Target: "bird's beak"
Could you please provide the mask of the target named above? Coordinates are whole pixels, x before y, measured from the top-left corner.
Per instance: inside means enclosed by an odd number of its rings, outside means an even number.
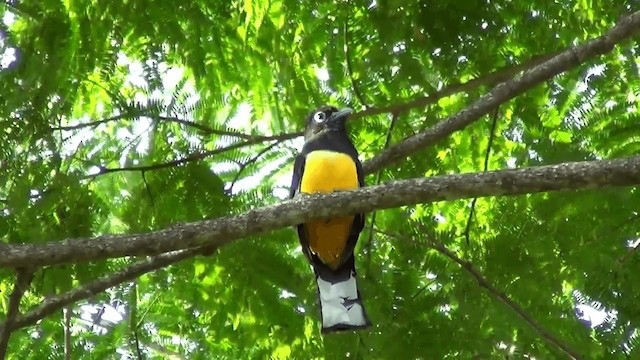
[[[340,121],[345,122],[350,114],[354,111],[350,108],[344,108],[333,114],[329,120],[329,122],[333,122]]]

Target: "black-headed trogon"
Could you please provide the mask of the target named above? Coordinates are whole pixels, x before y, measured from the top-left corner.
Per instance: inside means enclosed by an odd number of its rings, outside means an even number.
[[[371,324],[362,303],[356,281],[354,249],[364,225],[364,213],[328,219],[313,220],[297,226],[298,235],[304,253],[312,265],[315,272],[319,299],[323,333],[369,327]],[[305,135],[305,143],[300,153],[295,160],[290,193],[291,199],[298,193],[326,193],[335,191],[356,189],[364,185],[364,175],[357,151],[350,139],[346,129],[346,121],[352,110],[326,106],[312,112],[306,119]]]

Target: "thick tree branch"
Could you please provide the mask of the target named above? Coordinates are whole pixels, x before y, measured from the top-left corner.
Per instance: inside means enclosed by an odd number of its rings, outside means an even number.
[[[498,106],[516,97],[536,85],[585,62],[593,57],[610,52],[616,44],[632,36],[640,31],[640,10],[623,19],[603,36],[589,41],[580,46],[570,48],[563,52],[525,72],[522,76],[499,85],[465,109],[422,132],[410,137],[382,152],[363,164],[365,173],[369,174],[381,169],[447,137],[452,133],[464,128],[490,112]]]
[[[518,304],[514,301],[505,293],[499,290],[495,287],[468,261],[461,259],[457,255],[442,244],[436,241],[430,240],[429,242],[430,246],[444,256],[455,262],[475,279],[479,286],[485,289],[495,298],[510,308],[537,333],[552,346],[572,359],[581,359],[582,357],[578,352],[559,339],[541,325]]]
[[[147,273],[167,266],[202,253],[203,248],[196,248],[162,254],[133,264],[120,271],[107,275],[92,282],[81,286],[63,294],[49,297],[45,299],[41,305],[16,318],[13,322],[9,323],[5,322],[0,328],[0,332],[9,330],[12,331],[34,324],[39,320],[58,311],[63,308],[80,300],[89,298],[98,294],[111,287],[115,286],[124,282],[133,280]],[[211,247],[208,251],[214,251]]]
[[[17,279],[12,292],[9,298],[9,303],[5,321],[6,326],[0,328],[0,359],[5,359],[9,341],[12,331],[12,327],[16,322],[19,312],[19,305],[24,293],[31,282],[33,274],[33,270],[21,268],[17,270]]]
[[[0,244],[0,267],[41,266],[128,256],[151,255],[205,245],[220,246],[241,238],[299,224],[314,218],[325,218],[430,202],[478,197],[512,195],[550,191],[591,189],[616,186],[630,186],[640,184],[640,155],[624,159],[566,163],[555,165],[477,173],[461,174],[396,181],[381,185],[365,187],[357,190],[324,194],[304,195],[278,204],[256,209],[237,215],[230,215],[215,219],[178,225],[163,230],[137,235],[107,235],[94,238],[76,239],[40,244]]]

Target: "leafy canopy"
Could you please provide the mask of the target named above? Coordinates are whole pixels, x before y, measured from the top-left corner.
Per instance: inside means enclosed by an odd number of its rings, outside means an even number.
[[[285,197],[293,158],[300,146],[301,121],[312,108],[328,103],[360,109],[402,103],[476,79],[482,80],[431,104],[392,114],[379,113],[350,121],[352,135],[363,160],[459,111],[496,84],[495,74],[545,57],[606,32],[622,14],[639,9],[637,0],[527,1],[431,1],[311,2],[288,0],[252,1],[106,1],[4,0],[0,27],[0,242],[33,243],[104,234],[138,233],[242,211],[279,201]],[[640,289],[633,276],[640,260],[632,245],[637,245],[639,193],[634,188],[477,199],[472,209],[469,201],[453,201],[389,210],[370,215],[361,238],[357,264],[364,301],[375,325],[370,331],[321,337],[318,329],[315,284],[290,228],[237,242],[210,255],[192,258],[118,286],[68,308],[71,358],[133,357],[155,359],[179,356],[190,359],[285,358],[492,358],[511,354],[546,359],[563,354],[448,256],[428,245],[433,241],[445,244],[561,341],[591,358],[635,358],[639,355]],[[469,127],[391,167],[367,177],[368,184],[406,178],[479,171],[496,169],[629,156],[640,150],[640,88],[638,44],[627,41],[606,55],[535,87]],[[47,298],[122,269],[136,260],[127,258],[38,269],[19,309],[26,312]],[[10,359],[55,359],[65,354],[64,313],[59,312],[14,333],[9,344]],[[0,268],[0,313],[6,314],[15,274]]]

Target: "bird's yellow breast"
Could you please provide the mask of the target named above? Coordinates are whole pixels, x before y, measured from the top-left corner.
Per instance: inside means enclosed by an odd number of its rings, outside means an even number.
[[[346,190],[358,188],[359,184],[356,165],[353,159],[347,154],[323,150],[310,152],[306,157],[305,167],[301,181],[300,191],[304,193],[326,193],[338,190]],[[335,269],[341,264],[342,257],[353,223],[353,216],[345,216],[324,220],[312,220],[304,225],[310,249],[328,266]]]
[[[304,193],[324,193],[331,192],[335,190],[348,190],[358,188],[358,179],[356,165],[352,157],[346,154],[342,153],[323,150],[311,151],[306,157],[305,167],[301,183],[300,191]]]

